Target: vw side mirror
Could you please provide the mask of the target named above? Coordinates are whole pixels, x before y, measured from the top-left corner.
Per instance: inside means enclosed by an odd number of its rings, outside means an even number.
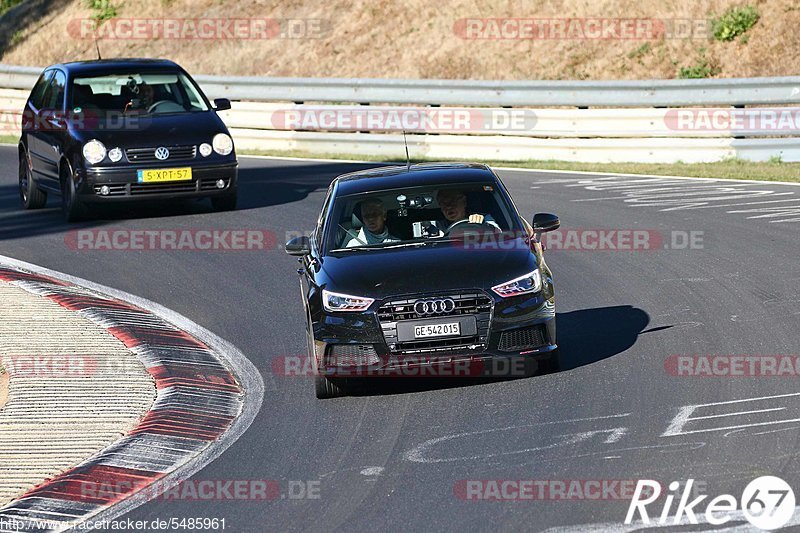
[[[216,111],[223,111],[231,109],[231,103],[229,99],[225,98],[218,98],[214,100],[214,107]]]

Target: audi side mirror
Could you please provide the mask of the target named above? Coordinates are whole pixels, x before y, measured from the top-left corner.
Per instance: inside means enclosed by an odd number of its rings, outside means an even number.
[[[286,243],[285,248],[287,254],[294,256],[305,256],[310,254],[311,250],[310,242],[308,236],[301,236],[292,239]]]
[[[547,232],[555,230],[560,227],[560,221],[557,215],[547,213],[537,213],[533,218],[532,225],[535,232]]]

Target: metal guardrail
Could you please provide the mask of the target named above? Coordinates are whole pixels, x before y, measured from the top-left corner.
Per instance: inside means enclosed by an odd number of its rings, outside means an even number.
[[[496,81],[306,78],[229,77],[201,75],[194,77],[210,97],[225,97],[235,100],[263,102],[268,101],[414,104],[419,105],[514,106],[636,107],[710,106],[715,105],[776,105],[800,103],[800,77],[707,79],[695,80],[579,81]],[[41,72],[40,68],[0,65],[0,88],[30,89]]]
[[[722,138],[595,138],[589,139],[454,135],[407,135],[409,153],[412,158],[423,157],[436,160],[503,161],[554,160],[577,162],[597,162],[688,163],[712,162],[730,158],[764,161],[776,156],[787,162],[800,162],[800,141],[796,138],[740,139]],[[231,132],[238,149],[273,151],[294,150],[316,154],[340,154],[379,157],[400,161],[405,157],[404,136],[393,134],[332,133],[242,129],[232,128]]]
[[[777,157],[787,162],[800,160],[800,107],[782,108],[791,122],[790,126],[729,129],[703,126],[683,127],[675,123],[676,113],[704,113],[715,109],[675,109],[681,106],[720,106],[720,114],[732,113],[731,105],[782,105],[800,102],[800,77],[749,79],[643,81],[629,82],[477,82],[453,80],[371,80],[268,78],[233,78],[213,76],[195,77],[210,97],[228,97],[235,101],[232,109],[221,113],[239,149],[284,150],[393,157],[404,154],[403,138],[396,128],[343,127],[326,127],[321,120],[311,126],[287,119],[293,112],[318,119],[331,112],[345,123],[350,116],[373,112],[385,118],[395,113],[415,112],[409,103],[423,109],[422,114],[460,113],[469,117],[469,127],[462,129],[450,126],[419,131],[409,128],[408,143],[412,156],[457,160],[510,160],[555,159],[588,162],[707,162],[734,157],[762,161]],[[42,69],[0,65],[0,133],[18,135],[24,101]],[[491,117],[508,112],[523,113],[524,128],[493,128]],[[762,120],[770,110],[748,109],[732,111],[761,113]],[[324,107],[293,102],[329,102]],[[404,104],[400,105],[352,105],[354,104]]]
[[[26,67],[0,64],[0,87],[10,89],[23,89],[30,90],[35,83],[43,69],[35,67]]]

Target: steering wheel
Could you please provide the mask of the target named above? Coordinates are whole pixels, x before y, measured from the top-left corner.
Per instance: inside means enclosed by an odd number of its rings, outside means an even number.
[[[167,109],[166,112],[180,111],[184,110],[182,106],[173,101],[169,100],[161,100],[154,103],[148,108],[147,112],[152,113],[160,106],[165,106],[170,105],[174,107],[171,109]]]
[[[468,218],[463,219],[452,223],[444,232],[444,236],[455,236],[462,235],[466,233],[477,233],[482,234],[496,231],[495,227],[484,220],[484,222],[478,223],[470,222]]]

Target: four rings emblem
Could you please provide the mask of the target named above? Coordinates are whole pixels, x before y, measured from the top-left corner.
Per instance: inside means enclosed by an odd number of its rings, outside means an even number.
[[[414,310],[418,316],[427,316],[453,312],[456,306],[455,301],[451,298],[438,298],[440,299],[419,300],[414,303]]]
[[[158,147],[155,151],[155,157],[159,160],[164,160],[168,159],[170,154],[169,150],[165,147]]]

